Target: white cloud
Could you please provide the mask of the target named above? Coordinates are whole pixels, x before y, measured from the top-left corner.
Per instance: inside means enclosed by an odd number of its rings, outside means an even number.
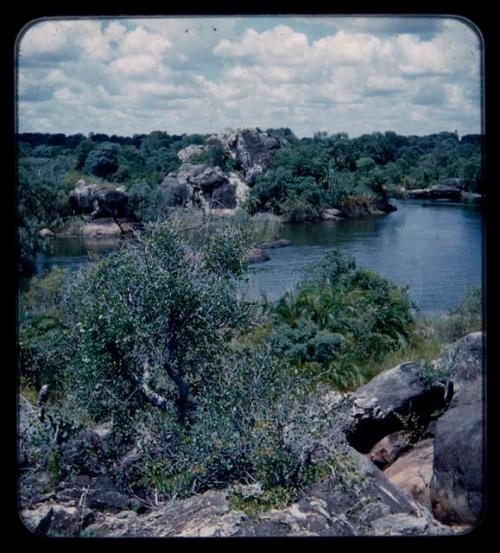
[[[266,26],[262,19],[194,18],[44,21],[31,27],[22,38],[19,66],[19,113],[21,130],[56,132],[99,132],[130,134],[164,128],[172,132],[213,132],[228,126],[290,127],[300,135],[311,135],[315,130],[344,131],[353,136],[365,132],[391,129],[401,133],[414,134],[458,128],[460,132],[478,132],[480,123],[479,86],[479,44],[474,31],[460,20],[427,20],[351,18],[284,19],[276,25],[276,18]]]

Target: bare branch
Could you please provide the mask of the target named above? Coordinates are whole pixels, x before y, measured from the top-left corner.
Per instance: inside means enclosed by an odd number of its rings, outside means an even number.
[[[168,407],[168,400],[156,392],[149,386],[148,382],[150,375],[149,370],[149,366],[146,361],[143,365],[143,374],[141,378],[137,377],[134,373],[130,373],[133,381],[138,385],[139,389],[147,400],[154,406],[158,408],[163,411],[166,411]]]

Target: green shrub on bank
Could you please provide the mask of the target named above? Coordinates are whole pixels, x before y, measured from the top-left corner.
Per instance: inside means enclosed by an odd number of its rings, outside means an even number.
[[[298,287],[296,291],[286,293],[269,311],[276,325],[275,348],[291,362],[309,373],[319,375],[340,389],[353,388],[363,383],[370,373],[370,363],[380,360],[386,354],[408,345],[414,325],[412,305],[405,289],[396,286],[377,274],[356,267],[354,260],[335,251],[326,257]]]

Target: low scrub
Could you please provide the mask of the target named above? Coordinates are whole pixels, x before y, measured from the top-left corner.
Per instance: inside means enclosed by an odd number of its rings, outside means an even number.
[[[371,374],[370,366],[388,353],[408,347],[414,325],[413,310],[406,289],[399,288],[379,275],[357,267],[353,259],[342,255],[336,251],[327,256],[298,287],[296,291],[286,293],[280,301],[269,309],[276,326],[274,341],[276,350],[296,366],[313,376],[329,382],[339,389],[352,389],[364,383]]]

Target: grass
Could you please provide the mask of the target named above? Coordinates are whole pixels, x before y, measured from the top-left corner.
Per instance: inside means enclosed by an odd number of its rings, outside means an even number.
[[[438,357],[444,344],[442,340],[437,336],[433,336],[423,339],[414,338],[409,347],[391,351],[386,354],[380,359],[372,362],[367,365],[364,375],[367,382],[382,372],[405,362],[409,362],[430,361]]]

